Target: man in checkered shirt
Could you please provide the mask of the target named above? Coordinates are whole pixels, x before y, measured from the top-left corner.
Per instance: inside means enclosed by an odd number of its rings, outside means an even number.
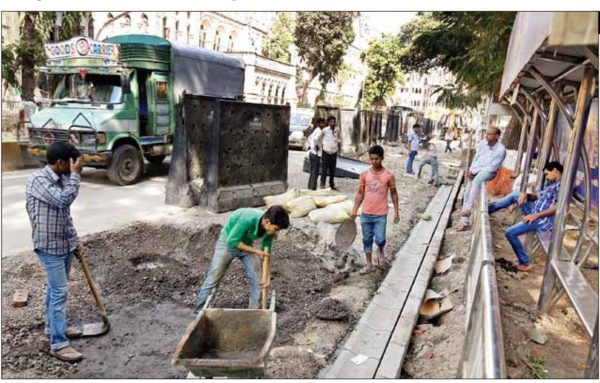
[[[46,308],[46,332],[49,336],[51,349],[50,354],[64,361],[75,362],[82,359],[82,355],[70,345],[68,337],[75,337],[82,334],[74,329],[67,330],[66,307],[69,270],[79,241],[70,212],[70,206],[78,195],[82,168],[79,151],[72,145],[66,142],[55,142],[48,147],[46,156],[48,165],[31,175],[26,185],[26,208],[32,225],[34,249],[47,274],[48,284],[45,304]]]
[[[556,212],[556,204],[558,200],[561,179],[563,168],[559,162],[548,162],[544,168],[543,172],[547,182],[546,186],[538,193],[526,193],[514,192],[488,206],[488,212],[491,214],[499,210],[517,203],[523,214],[522,221],[506,229],[505,236],[510,243],[518,259],[517,271],[528,271],[533,267],[523,245],[518,237],[529,232],[540,231],[551,231],[553,226],[553,217]]]

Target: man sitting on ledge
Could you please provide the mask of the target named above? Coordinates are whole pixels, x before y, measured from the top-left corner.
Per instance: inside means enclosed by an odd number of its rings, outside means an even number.
[[[528,193],[514,192],[499,200],[493,203],[489,204],[488,209],[489,214],[508,207],[517,202],[520,209],[523,214],[522,221],[510,227],[505,231],[505,235],[512,247],[516,255],[519,262],[517,266],[517,270],[522,271],[528,271],[533,267],[523,245],[518,237],[521,235],[538,230],[545,231],[551,231],[553,224],[553,217],[556,212],[556,203],[558,198],[563,167],[559,162],[548,162],[543,170],[547,184],[539,193]]]

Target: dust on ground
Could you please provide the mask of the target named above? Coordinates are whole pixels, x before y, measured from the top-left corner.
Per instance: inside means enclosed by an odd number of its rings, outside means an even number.
[[[111,321],[111,331],[102,337],[74,340],[72,344],[84,354],[85,359],[77,364],[64,363],[48,355],[48,339],[43,333],[44,323],[45,274],[34,253],[26,252],[18,256],[2,259],[2,378],[184,378],[187,373],[186,369],[169,364],[173,352],[191,320],[197,293],[209,264],[218,234],[228,214],[211,214],[195,207],[185,213],[168,218],[160,224],[139,222],[126,227],[88,236],[83,239],[90,268],[99,287]],[[317,372],[360,316],[385,273],[383,269],[364,276],[357,275],[358,263],[353,269],[339,273],[324,268],[322,254],[316,251],[318,241],[307,218],[292,221],[295,228],[281,234],[273,247],[271,287],[276,291],[277,333],[266,378],[288,378],[317,377]],[[386,154],[385,165],[396,174],[401,203],[401,221],[398,225],[388,221],[388,252],[396,253],[437,189],[403,173],[406,156],[399,154],[398,148],[390,148]],[[90,323],[101,320],[83,274],[75,259],[71,273],[67,311],[70,324]],[[213,299],[213,307],[245,308],[248,300],[248,288],[241,263],[233,261]],[[349,316],[338,321],[317,319],[318,306],[326,298],[336,299],[348,306]],[[12,294],[18,289],[26,289],[29,294],[28,306],[16,309],[11,306]],[[309,175],[290,168],[290,187],[304,188]],[[353,199],[357,184],[357,180],[337,179],[337,187]],[[362,251],[360,231],[353,245],[353,255]],[[342,256],[348,251],[332,248],[328,254]]]

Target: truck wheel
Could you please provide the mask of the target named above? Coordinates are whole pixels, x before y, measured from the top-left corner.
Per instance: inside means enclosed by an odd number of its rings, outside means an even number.
[[[137,182],[141,176],[143,171],[143,160],[140,151],[131,145],[126,144],[117,148],[113,155],[112,159],[107,172],[108,178],[114,183],[121,186],[133,184]]]
[[[152,164],[153,164],[157,165],[162,163],[166,157],[165,155],[160,155],[158,156],[146,156],[146,159]]]

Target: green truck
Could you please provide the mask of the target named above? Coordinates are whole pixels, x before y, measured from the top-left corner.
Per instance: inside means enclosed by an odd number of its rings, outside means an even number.
[[[51,105],[32,115],[28,126],[29,136],[28,153],[38,159],[44,159],[47,146],[58,140],[70,141],[79,149],[85,166],[107,169],[109,179],[120,186],[136,183],[144,173],[145,159],[151,163],[161,163],[172,150],[177,105],[183,93],[242,100],[244,85],[244,63],[240,60],[228,55],[196,47],[181,46],[158,37],[146,35],[124,35],[109,38],[101,42],[84,37],[76,37],[67,41],[45,45],[52,100]]]

